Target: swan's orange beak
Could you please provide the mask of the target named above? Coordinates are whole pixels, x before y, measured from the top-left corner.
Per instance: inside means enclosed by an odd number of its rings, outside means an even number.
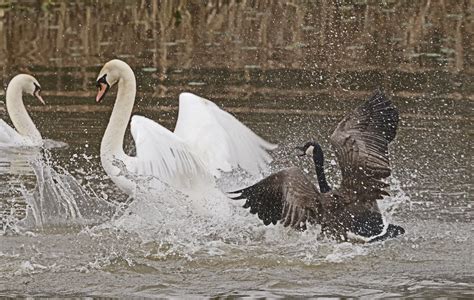
[[[33,93],[33,96],[37,98],[44,106],[45,104],[45,102],[40,94],[40,92],[41,90],[37,87]]]
[[[97,83],[98,91],[96,98],[96,102],[99,103],[105,96],[109,88],[109,85],[107,83],[99,82]]]

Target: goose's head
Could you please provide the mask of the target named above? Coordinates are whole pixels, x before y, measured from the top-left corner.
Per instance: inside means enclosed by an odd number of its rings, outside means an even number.
[[[114,59],[106,63],[102,68],[97,78],[96,85],[98,89],[98,93],[96,97],[96,102],[100,102],[105,96],[109,89],[118,82],[119,82],[123,74],[130,73],[130,71],[133,75],[133,72],[128,64],[118,59]]]
[[[317,142],[313,141],[309,141],[302,146],[298,146],[295,148],[301,152],[297,155],[301,157],[307,155],[312,157],[314,152],[314,150],[318,144]]]
[[[19,74],[12,79],[9,85],[13,86],[14,85],[18,85],[23,94],[24,93],[32,95],[36,98],[44,105],[45,103],[43,99],[40,94],[41,88],[40,84],[39,83],[33,76],[26,74]]]

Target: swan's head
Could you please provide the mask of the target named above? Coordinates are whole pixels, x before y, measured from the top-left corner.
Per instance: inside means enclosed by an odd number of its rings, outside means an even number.
[[[297,155],[300,156],[302,156],[301,157],[306,155],[311,156],[313,156],[314,150],[316,148],[317,142],[313,141],[309,141],[302,146],[297,146],[296,149],[300,151],[302,151]]]
[[[118,59],[114,59],[106,63],[101,70],[97,78],[97,82],[98,93],[96,97],[96,102],[100,102],[105,96],[109,89],[118,82],[124,74],[133,74],[133,72],[128,64]]]
[[[41,90],[41,87],[39,83],[33,76],[26,74],[20,74],[16,76],[10,81],[9,86],[19,86],[20,90],[24,93],[32,95],[36,98],[43,104],[45,104],[44,100],[43,99],[40,94]]]

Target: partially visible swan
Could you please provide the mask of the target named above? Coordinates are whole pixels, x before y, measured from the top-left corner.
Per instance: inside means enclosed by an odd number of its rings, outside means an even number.
[[[11,120],[15,129],[11,127],[4,121],[0,119],[0,147],[34,147],[43,145],[43,138],[31,119],[23,103],[23,93],[30,94],[37,98],[42,104],[45,104],[40,94],[41,88],[38,82],[33,76],[25,74],[19,74],[12,79],[7,87],[6,96],[6,107]]]
[[[311,183],[300,169],[294,167],[277,172],[249,187],[231,193],[230,197],[234,199],[247,199],[243,208],[250,208],[250,212],[257,215],[267,225],[280,221],[283,225],[302,230],[306,229],[306,222],[321,224],[323,233],[338,240],[346,240],[350,237],[372,242],[398,236],[406,231],[403,228],[394,224],[385,225],[376,201],[389,193],[384,190],[389,185],[381,180],[387,178],[391,173],[388,156],[388,145],[395,137],[399,118],[397,109],[393,105],[381,92],[377,91],[371,98],[346,116],[337,126],[330,139],[336,150],[337,157],[342,173],[342,182],[339,190],[332,190],[326,180],[324,169],[324,156],[320,145],[315,142],[308,142],[302,147],[296,147],[302,151],[301,156],[308,155],[313,156],[320,191]]]
[[[267,151],[275,148],[276,146],[263,140],[230,114],[220,109],[213,102],[189,93],[182,93],[179,97],[179,113],[174,133],[154,121],[142,116],[133,116],[130,123],[132,135],[136,145],[136,156],[132,157],[124,153],[123,146],[124,135],[133,109],[136,91],[136,79],[130,66],[123,61],[115,59],[108,62],[104,65],[97,78],[98,93],[96,99],[97,103],[101,101],[111,86],[118,84],[118,90],[112,114],[101,143],[100,154],[102,164],[106,172],[118,187],[128,194],[133,195],[136,189],[136,182],[128,175],[150,175],[179,190],[187,193],[198,192],[200,188],[214,185],[214,176],[218,176],[220,171],[229,171],[238,166],[251,173],[256,173],[265,168],[271,159]]]

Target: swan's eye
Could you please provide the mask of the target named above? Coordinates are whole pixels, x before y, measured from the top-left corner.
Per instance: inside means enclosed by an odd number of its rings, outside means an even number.
[[[106,78],[107,74],[104,74],[102,77],[97,80],[96,86],[99,88],[101,87],[101,84],[105,84],[108,85]]]

